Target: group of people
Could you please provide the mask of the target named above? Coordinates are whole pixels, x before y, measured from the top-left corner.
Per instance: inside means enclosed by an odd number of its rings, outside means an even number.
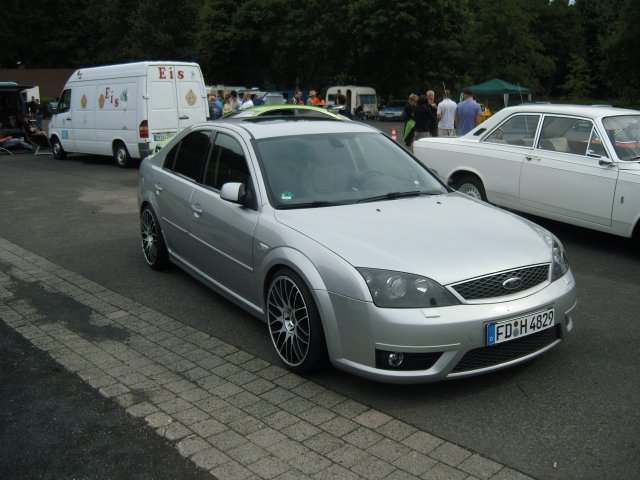
[[[16,148],[21,148],[33,153],[37,150],[35,144],[48,144],[47,136],[46,132],[37,127],[37,121],[35,126],[27,115],[23,115],[20,119],[20,126],[24,132],[24,136],[20,137],[15,137],[4,131],[0,136],[0,147],[6,150],[10,150]]]
[[[440,103],[436,103],[434,90],[430,90],[424,95],[411,94],[404,110],[404,140],[406,148],[411,149],[414,141],[424,137],[451,136],[460,136],[466,134],[481,122],[482,114],[481,106],[474,100],[472,90],[463,90],[463,101],[458,104],[453,101],[449,90],[444,90],[443,98]]]

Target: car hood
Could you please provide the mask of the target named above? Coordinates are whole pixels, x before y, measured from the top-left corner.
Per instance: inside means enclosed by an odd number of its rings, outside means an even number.
[[[427,276],[444,285],[462,280],[519,267],[551,261],[551,250],[545,239],[546,231],[527,220],[457,193],[444,195],[419,197],[341,206],[308,209],[278,210],[275,215],[277,221],[318,242],[354,266],[400,271]]]

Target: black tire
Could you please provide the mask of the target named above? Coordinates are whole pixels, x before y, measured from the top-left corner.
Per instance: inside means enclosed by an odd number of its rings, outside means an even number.
[[[268,326],[270,337],[277,354],[286,367],[293,372],[303,374],[320,370],[327,365],[327,353],[326,342],[319,313],[315,302],[303,280],[291,270],[284,268],[277,271],[269,283],[266,300]]]
[[[122,168],[126,168],[130,167],[132,163],[132,159],[124,143],[119,142],[114,145],[114,158],[117,165]]]
[[[154,212],[149,206],[145,206],[142,211],[140,216],[141,244],[144,258],[147,264],[154,270],[162,270],[167,268],[169,264],[168,252],[165,244],[160,225]]]
[[[58,160],[62,160],[67,158],[67,153],[63,148],[58,138],[54,137],[50,139],[51,150],[54,158]]]
[[[453,188],[460,192],[475,198],[485,201],[487,201],[486,193],[484,187],[482,183],[477,177],[473,176],[466,176],[461,178],[454,183]]]

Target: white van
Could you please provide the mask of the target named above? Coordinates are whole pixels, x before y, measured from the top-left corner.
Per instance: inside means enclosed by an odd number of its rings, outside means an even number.
[[[347,103],[346,105],[347,111],[351,117],[359,117],[358,109],[361,105],[362,118],[376,118],[377,114],[377,97],[375,89],[371,87],[349,85],[345,86],[333,86],[328,88],[326,94],[326,102],[327,106],[333,106],[336,102],[336,96],[339,92],[346,97]]]
[[[153,152],[156,143],[174,136],[184,128],[207,120],[208,107],[204,81],[199,65],[195,63],[148,61],[97,67],[78,70],[67,81],[49,126],[49,138],[55,158],[61,159],[71,152],[113,156],[120,167],[128,167],[133,159],[141,159]]]

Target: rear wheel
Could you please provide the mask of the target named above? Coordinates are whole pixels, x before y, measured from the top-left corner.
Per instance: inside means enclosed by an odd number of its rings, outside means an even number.
[[[318,310],[309,290],[302,279],[289,269],[280,269],[274,276],[269,285],[267,295],[267,316],[269,332],[272,342],[279,357],[289,369],[297,373],[307,373],[319,370],[326,365],[327,352],[324,334]]]
[[[475,198],[485,201],[487,201],[486,194],[482,183],[477,177],[473,176],[466,176],[461,178],[454,183],[453,187],[460,192]]]
[[[156,217],[150,206],[146,206],[142,209],[140,220],[141,238],[143,254],[147,263],[152,269],[159,270],[165,269],[168,265],[168,252]]]
[[[60,160],[64,159],[68,156],[66,152],[63,148],[58,138],[57,137],[53,137],[50,141],[51,147],[52,152],[55,159]]]
[[[114,152],[114,158],[118,166],[122,168],[126,168],[130,166],[132,162],[132,160],[126,147],[123,142],[119,142],[115,145]]]

